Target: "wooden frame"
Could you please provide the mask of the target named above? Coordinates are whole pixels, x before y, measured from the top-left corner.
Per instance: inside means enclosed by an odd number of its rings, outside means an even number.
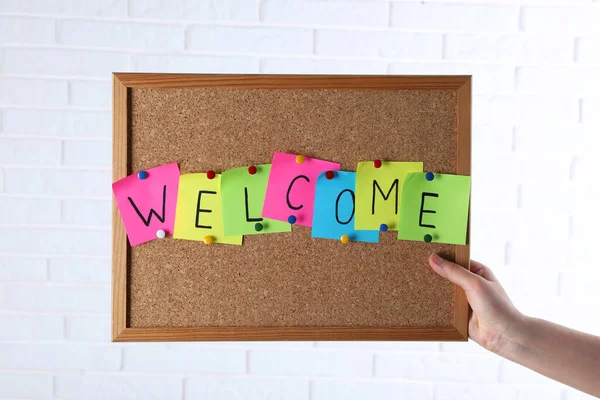
[[[190,88],[213,87],[274,88],[360,88],[383,89],[432,89],[455,90],[457,97],[457,133],[458,137],[457,156],[457,174],[470,176],[471,142],[471,76],[372,76],[314,75],[223,75],[114,73],[113,81],[113,182],[129,175],[129,159],[128,134],[130,103],[130,88]],[[127,326],[127,276],[129,247],[123,223],[113,198],[112,213],[112,341],[195,341],[240,340],[244,341],[267,340],[377,340],[464,341],[468,340],[468,322],[470,309],[463,290],[455,286],[454,313],[454,327],[417,328],[411,327],[385,328],[314,328],[308,327],[238,328],[209,327],[191,328],[131,328]],[[469,245],[455,247],[455,262],[469,269]]]

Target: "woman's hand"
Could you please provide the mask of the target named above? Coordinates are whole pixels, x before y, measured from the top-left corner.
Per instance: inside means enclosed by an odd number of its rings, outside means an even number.
[[[469,303],[473,311],[469,323],[469,334],[472,339],[483,347],[495,353],[500,354],[507,343],[507,339],[510,335],[512,330],[518,329],[524,317],[514,306],[503,288],[489,268],[475,261],[471,261],[471,271],[444,259],[433,253],[429,258],[429,263],[435,272],[463,288]]]

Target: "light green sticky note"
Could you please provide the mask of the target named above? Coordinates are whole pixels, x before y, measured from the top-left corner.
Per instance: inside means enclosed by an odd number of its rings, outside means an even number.
[[[433,242],[452,244],[465,244],[467,228],[470,191],[470,176],[466,176],[442,174],[434,174],[434,180],[427,181],[425,173],[413,173],[408,175],[404,184],[399,221],[398,240],[424,241],[425,235],[431,235]]]
[[[221,182],[221,199],[222,203],[224,234],[229,235],[243,235],[290,232],[292,227],[289,223],[261,217],[270,172],[271,164],[256,165],[256,173],[252,175],[248,171],[248,167],[239,168],[228,170],[222,173]],[[261,224],[263,230],[256,230],[257,223]]]
[[[221,197],[220,188],[221,175],[217,174],[213,179],[208,179],[205,173],[180,175],[174,229],[173,238],[202,241],[209,235],[214,243],[234,244],[241,245],[243,236],[225,236],[223,231]]]
[[[389,230],[398,230],[398,216],[403,189],[403,184],[408,174],[414,172],[423,172],[423,162],[383,162],[380,168],[375,168],[373,161],[358,162],[356,178],[355,223],[355,230],[379,230],[382,224],[386,224]]]

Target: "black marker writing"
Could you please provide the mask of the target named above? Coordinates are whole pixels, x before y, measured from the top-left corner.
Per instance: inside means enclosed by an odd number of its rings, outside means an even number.
[[[246,221],[249,222],[258,222],[263,221],[263,218],[250,218],[249,214],[248,197],[248,189],[246,186],[244,189],[245,195],[245,199]]]
[[[419,219],[419,226],[424,227],[433,228],[437,228],[433,225],[423,224],[422,220],[424,212],[425,213],[437,214],[436,213],[436,211],[432,210],[425,210],[424,207],[425,197],[439,197],[438,193],[433,193],[423,192],[422,195],[420,210]]]
[[[336,202],[335,211],[336,221],[340,224],[345,225],[351,222],[355,212],[355,195],[353,191],[349,189],[344,189],[346,190],[341,191],[337,197]],[[345,192],[350,193],[352,200],[352,212],[350,216],[347,221],[343,222],[339,219],[339,202],[342,196]]]
[[[387,194],[384,194],[381,188],[376,180],[373,180],[373,185],[372,208],[372,215],[376,214],[375,213],[375,201],[376,189],[379,191],[385,201],[387,201],[391,194],[392,190],[396,189],[395,190],[395,214],[398,214],[398,179],[395,179],[392,184]]]
[[[197,210],[195,222],[195,227],[198,228],[211,229],[212,227],[213,226],[204,225],[200,225],[199,222],[200,213],[210,213],[213,211],[209,209],[201,209],[200,206],[202,194],[217,194],[217,192],[213,191],[204,191],[202,190],[198,192],[197,206]]]
[[[299,179],[303,179],[307,181],[308,182],[310,182],[310,180],[307,176],[301,175],[299,175],[292,180],[288,188],[286,196],[286,201],[289,208],[295,210],[299,210],[304,207],[302,206],[304,205],[294,206],[292,205],[290,201],[290,194],[293,184],[294,186],[295,181]]]
[[[128,197],[129,202],[133,207],[137,214],[143,222],[146,227],[150,226],[152,215],[155,215],[158,220],[162,223],[166,222],[165,221],[165,215],[166,193],[166,185],[164,185],[163,188],[162,211],[162,216],[158,214],[155,210],[151,208],[147,219],[143,216],[131,197]]]

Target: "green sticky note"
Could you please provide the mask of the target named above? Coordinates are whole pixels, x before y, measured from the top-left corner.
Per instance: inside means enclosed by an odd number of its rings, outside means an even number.
[[[222,173],[221,182],[221,196],[223,216],[224,235],[243,235],[291,232],[291,225],[286,222],[261,217],[267,185],[269,179],[271,164],[256,165],[256,174],[250,174],[247,167],[228,170]]]
[[[425,235],[430,235],[433,242],[452,244],[465,244],[467,228],[470,191],[470,176],[465,176],[442,174],[433,174],[433,180],[427,181],[425,173],[410,173],[406,179],[404,186],[399,220],[398,239],[402,240],[425,241]]]
[[[408,174],[414,172],[423,172],[423,162],[383,162],[380,168],[375,168],[373,161],[358,162],[356,178],[355,223],[355,230],[379,230],[382,224],[386,224],[389,230],[398,230],[398,216],[403,189],[403,184]]]

